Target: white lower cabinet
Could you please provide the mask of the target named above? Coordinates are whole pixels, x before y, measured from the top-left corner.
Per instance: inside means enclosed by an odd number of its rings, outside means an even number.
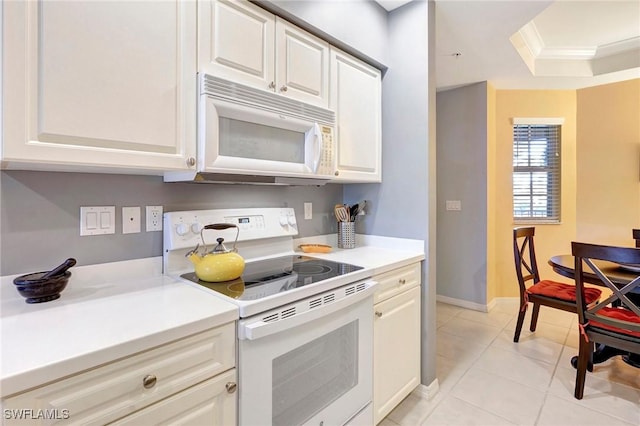
[[[114,422],[121,424],[154,424],[161,423],[226,425],[235,423],[236,415],[235,322],[228,324],[110,363],[8,398],[2,401],[5,425],[42,425],[56,423],[68,425],[102,425]]]
[[[380,423],[420,382],[420,262],[416,264],[394,270],[374,277],[379,284],[374,299],[374,350],[373,354],[374,380],[373,404],[375,424]]]

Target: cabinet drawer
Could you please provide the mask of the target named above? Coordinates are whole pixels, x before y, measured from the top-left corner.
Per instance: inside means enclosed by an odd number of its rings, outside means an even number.
[[[45,416],[28,415],[32,419],[5,419],[5,424],[52,424],[47,415],[54,416],[65,424],[104,424],[122,417],[234,367],[235,363],[235,323],[229,324],[188,337],[79,374],[6,399],[2,408],[12,410],[31,410],[36,414],[42,412]]]
[[[404,267],[399,268],[373,277],[374,280],[378,282],[377,290],[374,296],[374,304],[382,301],[394,296],[420,284],[421,278],[421,263],[417,261],[417,263]]]
[[[179,393],[115,422],[110,424],[115,426],[165,425],[199,426],[206,425],[236,425],[236,394],[235,387],[229,387],[236,385],[236,370],[233,369]]]

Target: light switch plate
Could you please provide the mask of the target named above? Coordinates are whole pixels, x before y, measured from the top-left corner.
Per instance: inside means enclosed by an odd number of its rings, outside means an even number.
[[[111,234],[115,234],[115,206],[90,206],[86,207],[80,207],[80,235],[83,236],[98,235]]]
[[[137,233],[141,232],[141,222],[140,215],[141,217],[140,207],[122,207],[122,233],[124,234]]]
[[[305,202],[304,205],[304,218],[305,220],[309,220],[312,219],[312,203],[310,202]]]
[[[446,200],[446,210],[449,211],[461,211],[461,201],[459,200]]]

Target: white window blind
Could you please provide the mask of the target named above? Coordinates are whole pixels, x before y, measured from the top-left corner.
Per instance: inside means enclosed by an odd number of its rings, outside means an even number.
[[[561,124],[547,124],[536,123],[520,124],[521,120],[514,120],[513,135],[513,211],[514,221],[519,222],[533,221],[542,222],[560,222],[560,196]]]

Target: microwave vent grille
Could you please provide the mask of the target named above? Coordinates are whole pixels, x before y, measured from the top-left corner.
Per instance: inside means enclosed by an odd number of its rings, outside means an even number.
[[[296,118],[308,120],[331,126],[335,126],[335,112],[330,110],[315,106],[279,95],[233,82],[209,75],[203,74],[201,93],[209,96],[229,102],[250,107],[255,108]]]

